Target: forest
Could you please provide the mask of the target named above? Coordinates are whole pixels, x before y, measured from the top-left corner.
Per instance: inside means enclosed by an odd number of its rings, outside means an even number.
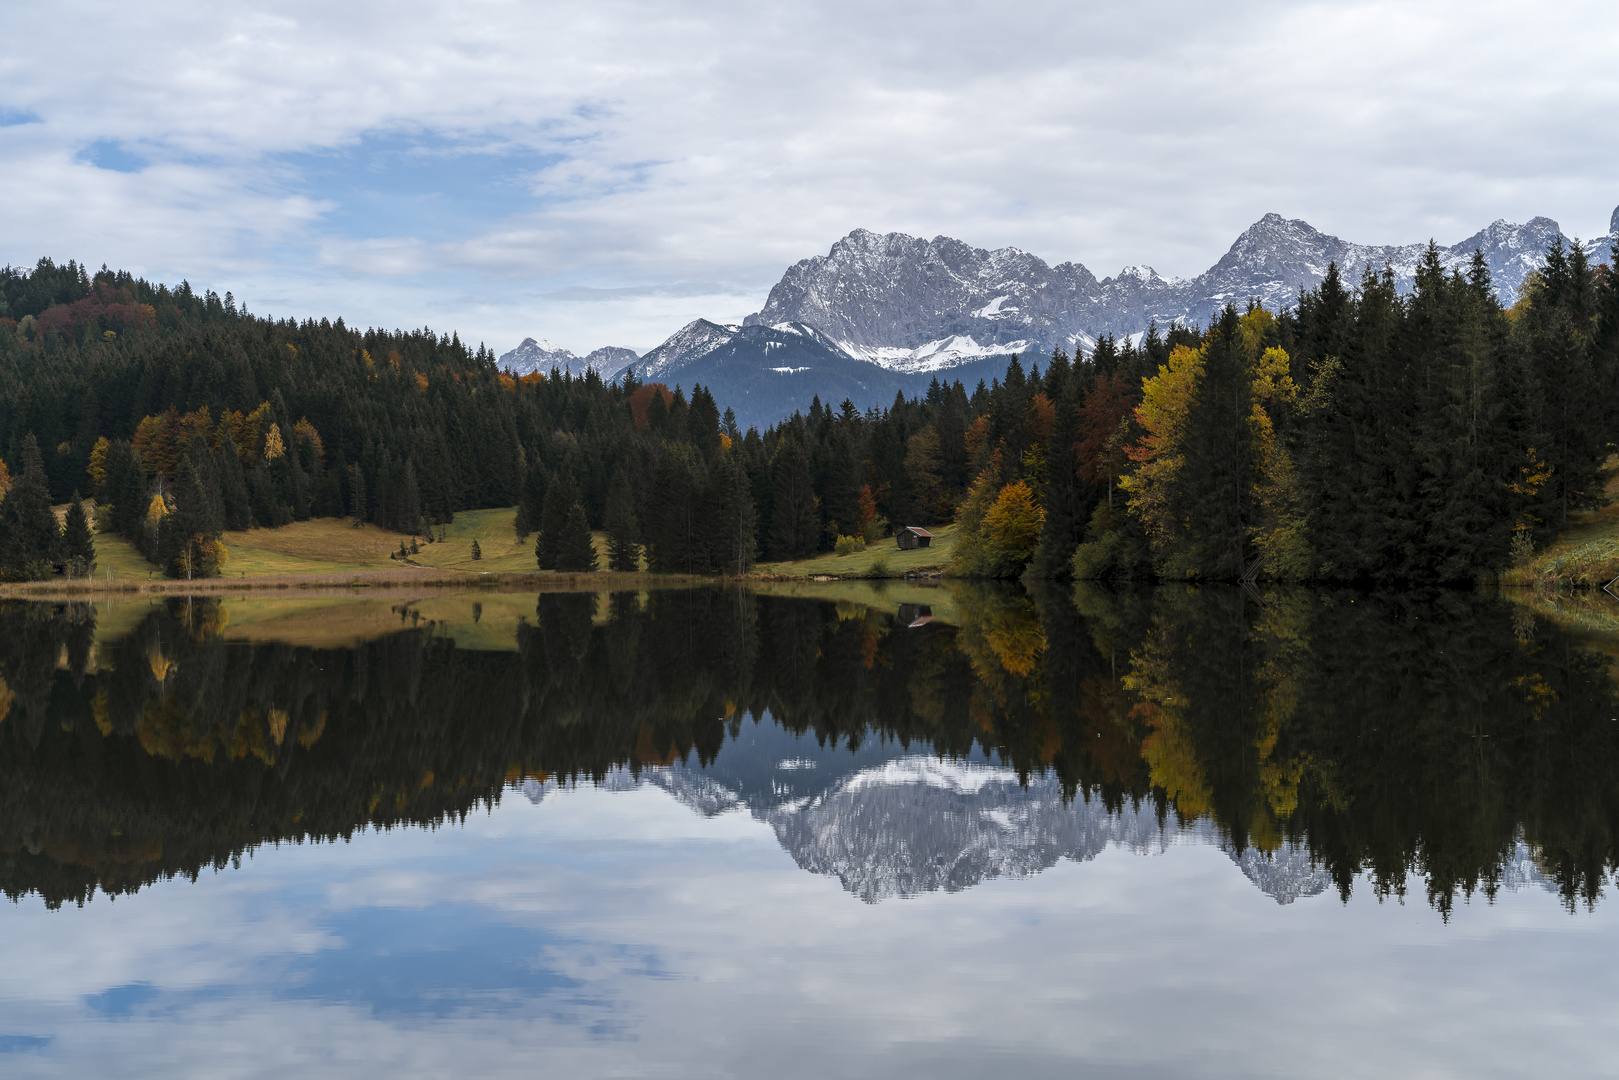
[[[1558,240],[1510,310],[1497,301],[1483,259],[1448,273],[1431,244],[1408,295],[1396,289],[1392,270],[1367,268],[1352,287],[1336,268],[1285,312],[1230,306],[1208,327],[1151,327],[1137,339],[1103,338],[1089,354],[1010,361],[1003,378],[971,388],[937,379],[923,396],[870,407],[819,402],[762,432],[742,429],[707,389],[551,373],[514,378],[497,370],[493,352],[432,331],[360,331],[337,322],[260,319],[226,297],[42,259],[33,269],[0,269],[0,575],[16,580],[91,568],[94,528],[124,535],[170,575],[193,578],[221,572],[223,531],[343,515],[427,540],[459,510],[517,505],[516,532],[535,537],[536,568],[737,575],[755,564],[879,542],[901,526],[958,523],[953,573],[962,577],[1393,583],[1485,581],[1556,534],[1575,514],[1602,504],[1619,398],[1619,279]],[[64,528],[49,511],[78,494],[96,499],[95,522],[72,510]],[[608,566],[599,566],[588,531],[608,534]]]

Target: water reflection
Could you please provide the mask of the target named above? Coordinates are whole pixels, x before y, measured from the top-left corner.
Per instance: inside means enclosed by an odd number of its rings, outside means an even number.
[[[346,838],[369,826],[437,825],[521,791],[540,802],[571,784],[657,785],[703,815],[741,808],[768,825],[796,863],[871,903],[1023,876],[1118,845],[1144,852],[1182,843],[1217,844],[1260,889],[1281,902],[1329,890],[1402,897],[1415,874],[1427,901],[1446,914],[1460,897],[1535,884],[1554,888],[1569,907],[1595,904],[1616,861],[1619,747],[1610,657],[1557,619],[1496,597],[1453,593],[1375,595],[1281,591],[1258,598],[1233,590],[1022,592],[971,587],[802,597],[713,589],[362,601],[175,600],[117,607],[4,603],[0,613],[0,882],[13,899],[36,892],[52,905],[136,891],[158,879],[229,866],[265,842]]]

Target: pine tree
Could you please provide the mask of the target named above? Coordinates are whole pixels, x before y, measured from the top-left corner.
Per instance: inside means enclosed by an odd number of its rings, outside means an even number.
[[[571,508],[581,503],[570,463],[565,462],[558,469],[545,493],[535,550],[536,559],[539,569],[562,569],[558,562],[563,556],[563,544]]]
[[[721,455],[707,476],[708,484],[703,503],[707,535],[703,545],[705,556],[700,570],[741,576],[751,567],[757,552],[757,519],[752,496],[752,484],[736,452]]]
[[[360,528],[368,518],[365,474],[361,465],[355,464],[349,466],[348,480],[350,493],[349,506],[349,515],[355,528]]]
[[[252,527],[251,501],[236,445],[231,435],[227,431],[216,455],[215,465],[224,517],[224,528],[238,532]]]
[[[1072,556],[1082,537],[1093,499],[1079,479],[1075,449],[1081,437],[1080,422],[1079,377],[1070,374],[1066,358],[1058,352],[1048,370],[1047,385],[1056,390],[1055,417],[1046,446],[1046,472],[1042,501],[1045,512],[1040,543],[1035,562],[1035,572],[1046,579],[1064,576],[1069,572]]]
[[[64,556],[70,577],[87,577],[93,575],[96,565],[94,543],[88,517],[85,511],[79,492],[75,489],[66,515],[62,543]]]
[[[781,559],[795,559],[805,557],[814,551],[819,539],[819,523],[812,478],[808,460],[797,438],[790,436],[782,440],[773,465],[772,504],[770,535],[772,556]]]
[[[707,484],[701,461],[689,445],[671,444],[665,447],[647,502],[644,532],[648,565],[656,573],[700,573],[707,565],[704,505]]]
[[[558,541],[556,561],[556,569],[560,572],[591,572],[597,569],[597,557],[582,505],[576,500],[569,509]]]
[[[481,560],[482,556],[481,547],[478,540],[474,539],[471,545],[471,558],[476,561]]]
[[[59,561],[60,534],[50,502],[48,485],[37,442],[30,432],[23,440],[20,472],[0,506],[0,574],[9,580],[41,580],[50,575],[54,563]]]
[[[639,529],[636,519],[634,499],[627,471],[622,463],[614,472],[609,489],[605,518],[609,555],[609,568],[614,571],[633,572],[639,569]]]
[[[525,540],[528,535],[539,528],[547,486],[547,475],[542,465],[537,461],[526,469],[514,524],[514,530],[519,541]]]
[[[204,451],[190,453],[181,461],[173,487],[173,510],[160,518],[155,560],[169,576],[189,580],[217,576],[223,561],[223,546],[221,542],[222,518],[217,491],[210,491],[201,467],[205,460]]]

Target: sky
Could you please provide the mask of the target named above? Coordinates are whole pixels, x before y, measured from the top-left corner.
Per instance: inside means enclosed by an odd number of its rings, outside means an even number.
[[[1272,210],[1358,243],[1457,242],[1493,220],[1552,216],[1573,236],[1602,236],[1619,197],[1619,11],[1610,3],[1135,2],[733,2],[301,1],[276,3],[59,0],[9,9],[0,54],[0,263],[31,266],[42,254],[232,293],[258,315],[344,317],[352,325],[431,327],[504,352],[531,335],[583,352],[609,343],[646,351],[695,317],[733,322],[758,309],[785,268],[860,228],[1023,248],[1053,263],[1072,259],[1104,277],[1135,263],[1184,277],[1206,270],[1250,223]]]

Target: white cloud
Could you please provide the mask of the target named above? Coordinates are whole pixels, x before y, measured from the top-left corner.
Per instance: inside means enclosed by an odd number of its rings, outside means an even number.
[[[452,327],[504,349],[531,332],[582,350],[611,341],[646,349],[690,316],[734,319],[757,307],[780,270],[856,227],[956,236],[986,247],[1014,243],[1053,261],[1078,259],[1103,276],[1130,262],[1185,276],[1205,269],[1246,225],[1272,209],[1360,242],[1457,241],[1493,219],[1550,214],[1580,236],[1600,235],[1619,193],[1619,150],[1607,134],[1619,102],[1619,22],[1605,3],[1395,3],[1091,4],[706,4],[314,3],[58,4],[19,7],[0,46],[0,106],[41,120],[0,129],[0,193],[9,209],[0,260],[79,257],[237,292],[291,301],[284,314],[344,314],[351,322]],[[357,193],[309,178],[290,154],[357,154],[377,134],[505,145],[548,156],[495,201],[473,201],[443,174],[395,181],[440,191],[405,216],[375,217]],[[153,163],[141,172],[113,173],[78,160],[87,144],[114,139]],[[610,304],[564,299],[575,289],[642,290]],[[670,304],[669,292],[692,280],[720,284],[709,296]],[[460,158],[467,179],[504,166],[498,154]]]

